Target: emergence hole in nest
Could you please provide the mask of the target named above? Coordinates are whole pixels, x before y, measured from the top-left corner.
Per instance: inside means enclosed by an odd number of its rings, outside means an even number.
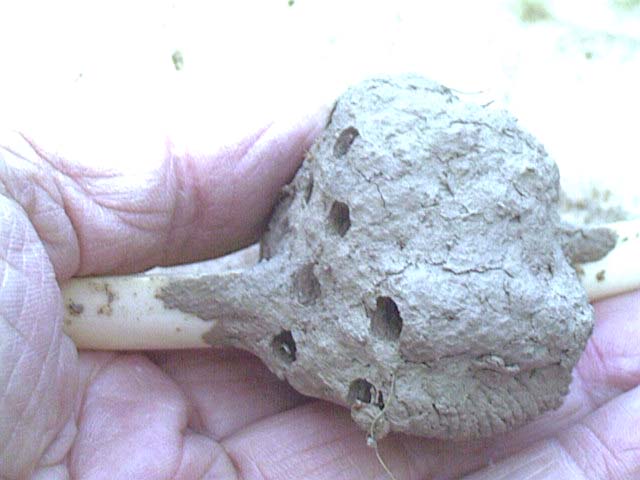
[[[341,131],[335,143],[333,148],[333,152],[334,156],[339,157],[344,156],[349,150],[353,142],[358,135],[359,137],[359,131],[355,127],[351,126]]]
[[[376,390],[374,386],[364,378],[359,378],[351,382],[348,393],[347,398],[351,404],[357,401],[364,403],[371,403],[375,398],[375,394]]]
[[[272,339],[272,347],[276,356],[286,363],[291,363],[296,360],[296,345],[290,330],[284,330]]]
[[[305,203],[307,203],[308,204],[311,198],[312,192],[313,194],[314,181],[313,177],[312,177],[307,184],[304,191],[304,197]]]
[[[314,303],[321,293],[321,285],[314,273],[314,263],[309,263],[298,269],[294,276],[294,285],[298,301],[303,305],[308,305]]]
[[[333,229],[342,237],[344,236],[351,226],[350,215],[350,211],[348,205],[339,201],[334,201],[329,213],[329,220]]]
[[[371,322],[370,326],[373,334],[379,337],[390,340],[397,340],[402,330],[403,322],[396,304],[390,297],[381,296],[376,299],[376,308],[371,317]]]

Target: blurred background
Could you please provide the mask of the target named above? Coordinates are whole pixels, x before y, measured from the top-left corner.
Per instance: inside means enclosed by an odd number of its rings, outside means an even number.
[[[218,2],[174,1],[133,2],[125,1],[96,2],[64,0],[45,2],[3,0],[0,6],[0,107],[4,123],[48,107],[64,115],[66,99],[97,94],[153,98],[148,107],[162,110],[163,91],[171,84],[171,96],[198,82],[217,96],[228,89],[244,89],[267,97],[271,91],[293,89],[303,92],[331,88],[338,94],[346,84],[376,73],[407,71],[420,72],[481,103],[493,102],[515,113],[523,126],[539,138],[559,165],[565,194],[563,205],[573,219],[585,221],[614,220],[640,216],[640,26],[640,0],[452,0],[447,2],[350,0],[255,0]]]

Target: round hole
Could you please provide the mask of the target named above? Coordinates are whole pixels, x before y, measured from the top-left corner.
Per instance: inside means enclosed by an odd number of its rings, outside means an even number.
[[[374,386],[364,378],[359,378],[351,382],[348,393],[347,398],[349,403],[353,403],[357,401],[364,403],[371,403],[373,399],[375,399],[376,390]]]
[[[294,275],[293,281],[298,301],[303,305],[309,305],[315,302],[321,293],[321,285],[314,273],[314,263],[309,263],[298,269]]]
[[[334,145],[333,149],[333,153],[335,157],[340,157],[345,155],[349,150],[353,142],[358,135],[359,137],[359,131],[355,127],[351,126],[341,131]]]
[[[308,182],[305,187],[304,192],[304,199],[306,204],[308,204],[311,198],[313,192],[314,182],[313,176]]]
[[[274,353],[278,358],[286,363],[291,363],[296,360],[296,344],[293,338],[291,331],[287,330],[283,330],[279,334],[274,336],[272,342],[272,346]]]
[[[334,201],[329,213],[329,220],[332,227],[335,232],[342,237],[347,233],[351,225],[349,208],[347,204],[339,201]]]
[[[385,296],[381,296],[376,299],[376,308],[371,317],[371,330],[374,335],[389,340],[397,340],[402,330],[403,322],[396,304],[390,297]]]

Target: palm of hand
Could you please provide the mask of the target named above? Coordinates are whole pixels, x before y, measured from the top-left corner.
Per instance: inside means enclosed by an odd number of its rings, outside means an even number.
[[[162,479],[222,478],[383,478],[383,471],[365,441],[365,434],[354,427],[345,409],[300,396],[268,372],[255,357],[233,350],[188,351],[147,354],[78,352],[61,330],[62,307],[57,283],[75,275],[142,270],[155,264],[187,261],[217,254],[256,239],[282,184],[289,179],[324,118],[320,114],[301,123],[275,124],[212,155],[162,155],[158,162],[125,178],[106,169],[83,167],[75,159],[56,155],[20,136],[0,138],[0,314],[0,478],[131,478]],[[451,478],[494,464],[476,479],[510,474],[510,479],[548,472],[549,478],[632,478],[640,469],[640,343],[640,295],[636,293],[599,303],[595,331],[574,375],[571,392],[563,407],[512,433],[489,440],[455,444],[396,435],[380,443],[381,453],[398,479]],[[209,232],[221,232],[212,242]]]

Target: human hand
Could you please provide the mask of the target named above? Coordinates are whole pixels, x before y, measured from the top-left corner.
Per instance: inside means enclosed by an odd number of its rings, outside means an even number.
[[[223,132],[228,142],[167,136],[139,130],[146,123],[130,121],[127,127],[87,122],[83,130],[56,128],[52,131],[0,136],[0,267],[2,278],[0,297],[0,478],[200,478],[384,478],[384,472],[345,409],[300,396],[268,372],[253,356],[229,349],[146,354],[78,352],[61,330],[62,306],[58,284],[72,276],[140,271],[157,264],[185,262],[217,255],[254,241],[261,232],[280,187],[291,178],[311,140],[323,125],[325,110],[314,115],[281,122],[266,121],[252,128],[220,122],[210,132]],[[640,467],[640,392],[639,336],[640,296],[639,292],[599,303],[594,334],[576,370],[572,390],[563,407],[518,430],[490,440],[454,443],[394,435],[380,442],[380,453],[398,479],[457,478],[493,462],[494,466],[472,478],[526,478],[535,472],[553,478],[632,478]]]

